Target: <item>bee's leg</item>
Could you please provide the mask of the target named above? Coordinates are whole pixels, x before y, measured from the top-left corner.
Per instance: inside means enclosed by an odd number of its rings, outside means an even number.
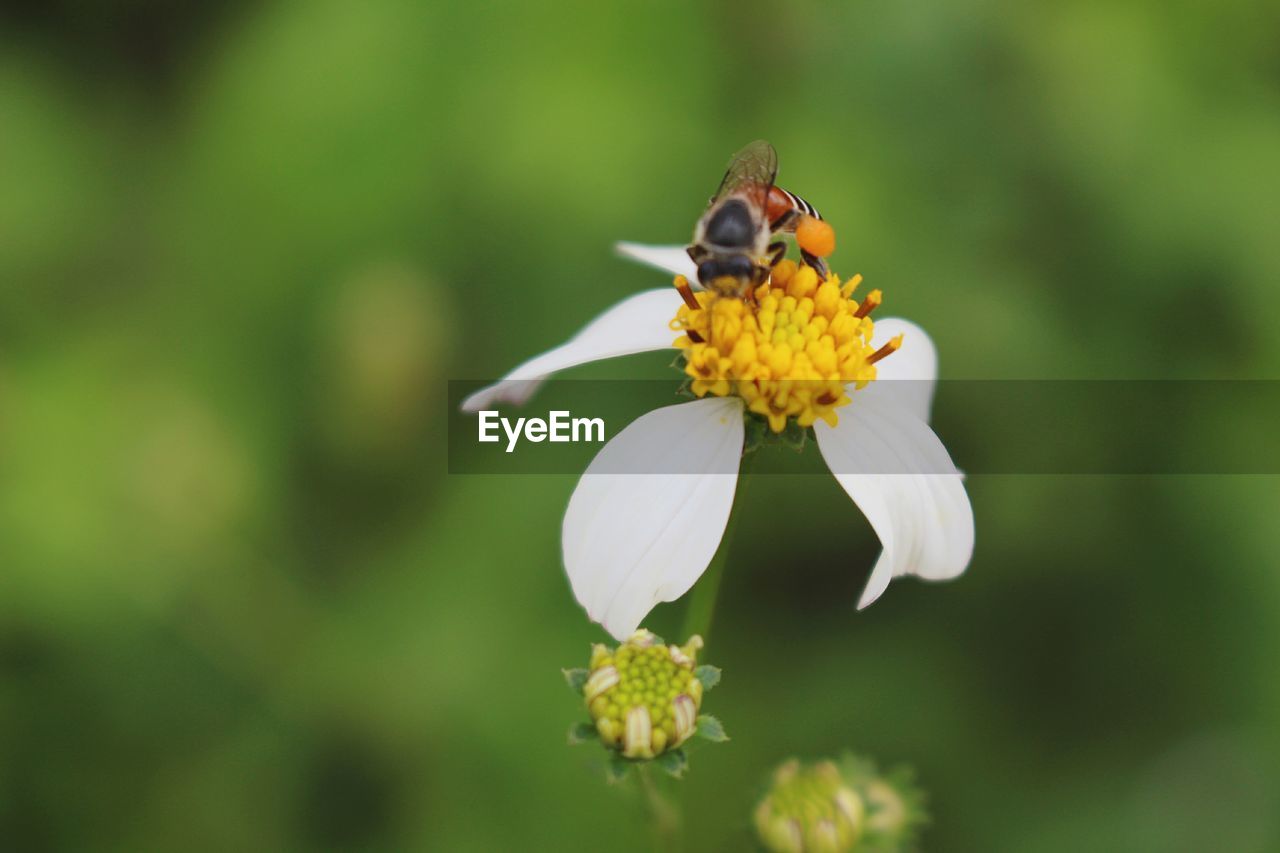
[[[828,274],[828,268],[824,259],[812,254],[801,248],[801,253],[804,263],[813,268],[818,275],[820,279],[825,279]]]
[[[786,249],[786,243],[782,241],[777,241],[770,244],[767,248],[768,266],[770,270],[778,264],[782,260],[785,255]]]
[[[756,264],[753,277],[743,297],[745,302],[754,308],[758,306],[756,294],[757,289],[769,280],[775,262],[768,264]]]

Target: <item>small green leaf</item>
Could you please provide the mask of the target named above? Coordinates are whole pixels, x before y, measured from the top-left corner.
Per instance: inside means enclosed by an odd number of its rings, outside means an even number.
[[[571,745],[578,745],[593,740],[597,739],[597,730],[595,726],[588,722],[578,722],[571,726],[568,733],[568,743]]]
[[[588,670],[584,668],[574,668],[572,669],[561,669],[565,679],[571,689],[580,694],[581,694],[590,674]]]
[[[700,665],[694,671],[694,675],[702,684],[704,690],[709,690],[713,688],[720,682],[721,676],[721,670],[715,666],[707,665]]]
[[[656,763],[673,778],[681,778],[688,768],[688,758],[686,752],[682,749],[676,749],[664,753],[656,759]]]
[[[716,717],[709,715],[701,715],[698,720],[696,735],[706,740],[717,743],[728,741],[729,739],[721,723]]]
[[[618,784],[625,780],[632,764],[616,753],[611,755],[605,769],[606,781],[610,784]]]

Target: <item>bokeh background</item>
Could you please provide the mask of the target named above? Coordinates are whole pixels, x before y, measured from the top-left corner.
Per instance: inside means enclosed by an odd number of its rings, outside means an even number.
[[[654,2],[641,5],[504,2],[7,2],[0,4],[0,838],[5,849],[641,850],[649,839],[627,792],[601,785],[593,749],[563,745],[580,710],[559,676],[605,636],[575,606],[559,563],[559,524],[573,476],[448,476],[443,449],[447,379],[491,377],[569,335],[594,312],[661,279],[611,256],[612,240],[683,241],[730,153],[757,136],[778,146],[785,182],[814,201],[840,230],[836,267],[885,289],[886,308],[930,329],[949,378],[1275,379],[1280,373],[1280,6],[1258,0],[1218,2]],[[878,549],[870,528],[829,478],[771,476],[751,484],[709,651],[726,676],[708,700],[735,740],[697,753],[684,792],[689,850],[744,850],[757,786],[780,758],[857,749],[888,763],[910,762],[933,797],[928,851],[1280,850],[1280,535],[1277,479],[1264,477],[973,476],[978,548],[968,575],[945,587],[902,581],[861,615],[852,606]],[[1210,426],[1187,441],[1231,441],[1230,410]],[[656,610],[651,627],[674,633],[683,603]],[[663,377],[667,357],[635,359],[636,376]]]

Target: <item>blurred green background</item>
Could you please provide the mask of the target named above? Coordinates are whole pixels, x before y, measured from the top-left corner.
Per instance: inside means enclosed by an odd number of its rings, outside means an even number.
[[[443,455],[446,380],[491,377],[567,336],[603,307],[662,278],[611,256],[612,240],[683,242],[731,152],[758,136],[777,145],[785,184],[808,196],[839,229],[835,267],[885,289],[884,315],[911,316],[935,336],[945,378],[1277,378],[1280,361],[1280,5],[1263,2],[730,2],[615,4],[340,2],[9,2],[0,5],[0,846],[10,849],[641,850],[649,841],[627,793],[600,784],[594,749],[564,747],[564,730],[581,712],[559,676],[605,636],[574,604],[559,562],[559,523],[574,477],[449,477]],[[1275,477],[971,477],[979,546],[967,576],[945,587],[901,581],[864,614],[852,607],[878,549],[868,525],[830,478],[772,476],[751,484],[707,659],[726,671],[708,702],[735,740],[696,754],[684,791],[689,850],[743,850],[756,786],[779,759],[855,750],[915,766],[933,801],[928,851],[1280,850],[1280,501]],[[648,624],[673,635],[684,603],[661,606]],[[1229,411],[1197,436],[1204,444],[1233,440]],[[665,376],[662,356],[635,359],[635,375]]]

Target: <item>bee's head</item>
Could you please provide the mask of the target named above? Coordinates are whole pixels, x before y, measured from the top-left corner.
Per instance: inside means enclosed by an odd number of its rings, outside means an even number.
[[[746,254],[735,254],[730,256],[714,257],[704,261],[698,265],[697,271],[699,282],[705,289],[724,295],[741,295],[755,282],[756,266]]]

